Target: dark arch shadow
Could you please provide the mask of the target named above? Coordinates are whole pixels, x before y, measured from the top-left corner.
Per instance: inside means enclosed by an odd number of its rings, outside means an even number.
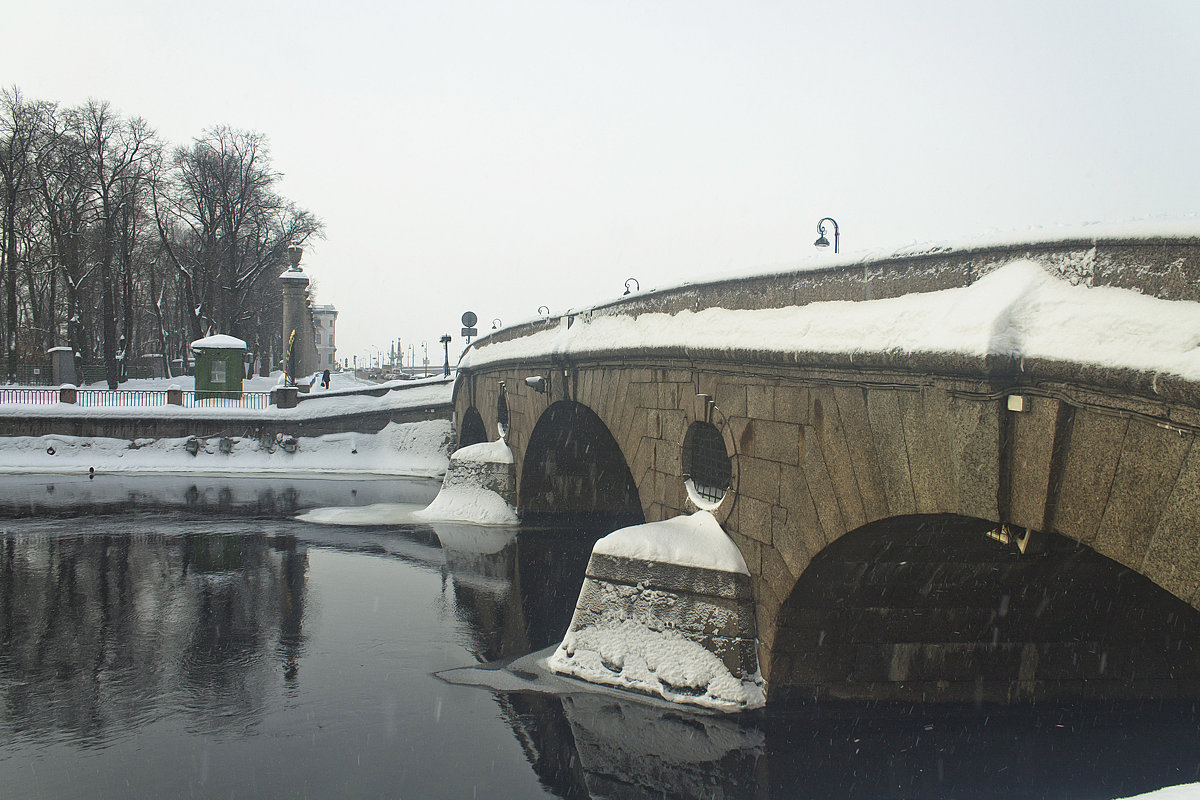
[[[565,524],[612,529],[645,522],[637,488],[620,447],[605,425],[592,410],[581,404],[569,401],[559,401],[550,406],[537,422],[526,449],[519,492],[519,513],[523,521],[539,524]]]
[[[846,534],[815,556],[780,609],[772,648],[768,695],[771,702],[836,698],[930,702],[1008,703],[1078,697],[1117,700],[1200,698],[1200,613],[1136,572],[1066,537],[1042,533],[1040,552],[1019,553],[1016,547],[988,538],[993,523],[953,516],[915,516],[881,520]]]
[[[487,442],[488,438],[483,420],[478,410],[472,406],[467,409],[464,413],[458,438],[458,449],[471,445]]]

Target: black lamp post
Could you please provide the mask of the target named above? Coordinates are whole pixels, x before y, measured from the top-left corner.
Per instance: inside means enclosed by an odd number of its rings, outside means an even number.
[[[819,235],[818,239],[814,242],[814,246],[821,247],[828,247],[830,243],[826,237],[824,223],[827,222],[832,223],[834,235],[834,251],[838,254],[839,246],[839,231],[837,222],[831,218],[822,218],[818,223],[818,231]]]
[[[440,341],[444,346],[445,363],[444,364],[444,377],[449,377],[450,373],[450,368],[448,358],[448,345],[451,340],[451,336],[449,334],[441,336]]]

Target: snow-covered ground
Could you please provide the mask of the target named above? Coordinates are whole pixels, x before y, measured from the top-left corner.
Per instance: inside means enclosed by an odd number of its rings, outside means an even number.
[[[79,474],[83,473],[236,474],[303,474],[340,475],[361,474],[439,477],[445,472],[452,433],[449,419],[402,424],[391,423],[376,434],[343,433],[297,438],[293,444],[278,436],[274,442],[247,437],[229,437],[223,450],[221,437],[200,438],[195,454],[188,450],[189,437],[133,440],[60,435],[0,437],[0,473]],[[299,420],[341,414],[422,407],[450,402],[453,386],[439,377],[421,382],[398,381],[380,385],[347,372],[333,374],[328,391],[315,382],[308,400],[293,409],[268,408],[262,410],[168,406],[92,407],[58,403],[0,403],[0,417],[68,416],[118,418],[157,417],[219,419],[235,414],[239,419]],[[185,390],[194,389],[194,378],[185,377],[132,380],[123,383],[120,390],[164,390],[174,385]],[[246,380],[245,391],[266,391],[278,384],[280,373]],[[404,390],[386,392],[382,397],[345,394],[365,388],[386,388],[404,384]]]
[[[1162,300],[1124,289],[1073,285],[1029,261],[1013,261],[966,287],[878,300],[817,302],[802,306],[757,310],[707,309],[695,312],[578,316],[573,323],[508,341],[482,342],[468,350],[460,366],[475,367],[501,361],[612,352],[649,347],[683,348],[692,350],[839,353],[877,352],[955,354],[979,357],[994,355],[1047,359],[1171,374],[1189,380],[1200,380],[1200,303]]]

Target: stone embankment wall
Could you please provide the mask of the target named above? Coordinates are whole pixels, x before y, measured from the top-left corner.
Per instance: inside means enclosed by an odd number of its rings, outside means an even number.
[[[234,411],[224,418],[187,417],[183,415],[157,417],[143,411],[126,417],[107,416],[89,417],[75,416],[0,416],[0,436],[38,436],[54,434],[87,437],[104,437],[121,439],[232,436],[261,439],[279,434],[295,436],[318,436],[341,432],[375,433],[391,422],[406,423],[450,418],[452,408],[446,403],[403,409],[386,409],[378,411],[297,418],[272,418],[266,415],[238,417]]]

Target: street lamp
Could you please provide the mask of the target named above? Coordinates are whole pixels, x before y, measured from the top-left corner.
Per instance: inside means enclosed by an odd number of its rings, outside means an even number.
[[[445,358],[444,369],[444,377],[449,377],[450,373],[450,369],[448,357],[448,345],[450,342],[452,337],[448,334],[441,336],[440,341],[444,346],[444,354]]]
[[[834,237],[834,253],[838,253],[839,230],[836,221],[827,217],[822,219],[818,223],[818,231],[819,235],[818,239],[814,242],[814,246],[821,247],[828,247],[830,243],[825,234],[824,222],[828,222],[833,225]]]

